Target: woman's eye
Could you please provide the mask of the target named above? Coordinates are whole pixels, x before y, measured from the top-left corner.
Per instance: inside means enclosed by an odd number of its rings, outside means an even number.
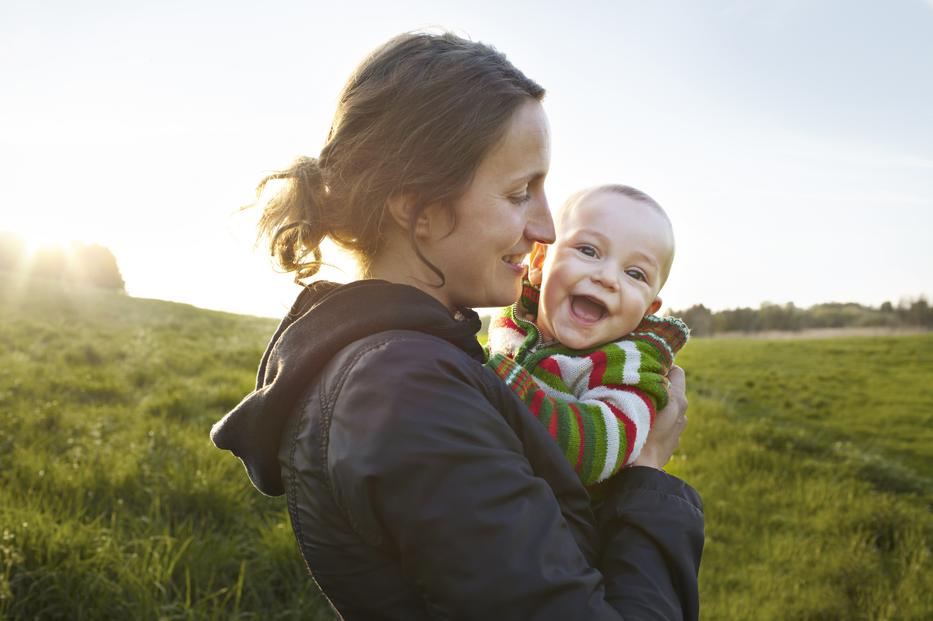
[[[628,270],[627,273],[630,277],[640,281],[647,282],[647,278],[641,271],[637,270]]]
[[[595,258],[598,256],[598,252],[594,247],[587,245],[582,245],[577,247],[578,251],[588,257]]]
[[[528,202],[531,198],[531,193],[526,189],[522,194],[510,196],[509,199],[513,204],[519,205]]]

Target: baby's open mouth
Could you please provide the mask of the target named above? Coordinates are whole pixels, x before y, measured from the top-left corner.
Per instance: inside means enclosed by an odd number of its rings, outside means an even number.
[[[592,298],[584,296],[572,296],[570,305],[571,311],[576,318],[585,323],[595,323],[607,315],[607,309],[603,304]]]

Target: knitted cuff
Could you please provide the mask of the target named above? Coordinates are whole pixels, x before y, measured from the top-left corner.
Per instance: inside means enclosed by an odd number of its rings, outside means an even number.
[[[538,387],[533,376],[526,370],[513,360],[500,353],[491,356],[485,364],[501,378],[520,399],[525,400],[530,392]]]
[[[674,356],[685,344],[689,338],[690,331],[686,324],[680,319],[675,317],[659,317],[652,314],[644,317],[638,326],[629,336],[634,339],[641,340],[653,346],[661,354],[664,367],[668,368],[673,364]]]

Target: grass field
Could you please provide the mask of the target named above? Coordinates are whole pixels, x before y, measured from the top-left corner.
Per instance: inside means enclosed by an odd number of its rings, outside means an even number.
[[[694,340],[680,356],[690,384],[689,426],[670,470],[692,482],[704,495],[707,536],[701,579],[703,615],[711,619],[933,619],[933,514],[933,335],[795,341],[729,340]]]
[[[276,322],[81,289],[64,292],[0,276],[0,569],[0,618],[139,619],[331,619],[296,550],[283,500],[263,497],[250,487],[237,461],[208,442],[209,426],[251,388],[256,362]],[[707,544],[701,575],[703,616],[707,619],[933,619],[931,544],[933,540],[933,335],[804,341],[694,340],[681,356],[690,383],[690,424],[670,469],[700,489],[706,502]]]

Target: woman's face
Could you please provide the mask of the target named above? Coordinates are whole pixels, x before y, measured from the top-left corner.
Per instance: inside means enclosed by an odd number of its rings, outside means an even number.
[[[437,232],[423,248],[426,256],[446,275],[446,286],[433,292],[448,308],[505,306],[514,303],[520,294],[524,260],[535,242],[552,243],[555,235],[553,223],[543,188],[550,161],[549,128],[543,108],[539,102],[530,100],[514,112],[503,138],[481,162],[470,186],[454,207],[456,225],[450,233],[450,224],[431,227]],[[431,217],[444,219],[444,211],[438,210]]]

